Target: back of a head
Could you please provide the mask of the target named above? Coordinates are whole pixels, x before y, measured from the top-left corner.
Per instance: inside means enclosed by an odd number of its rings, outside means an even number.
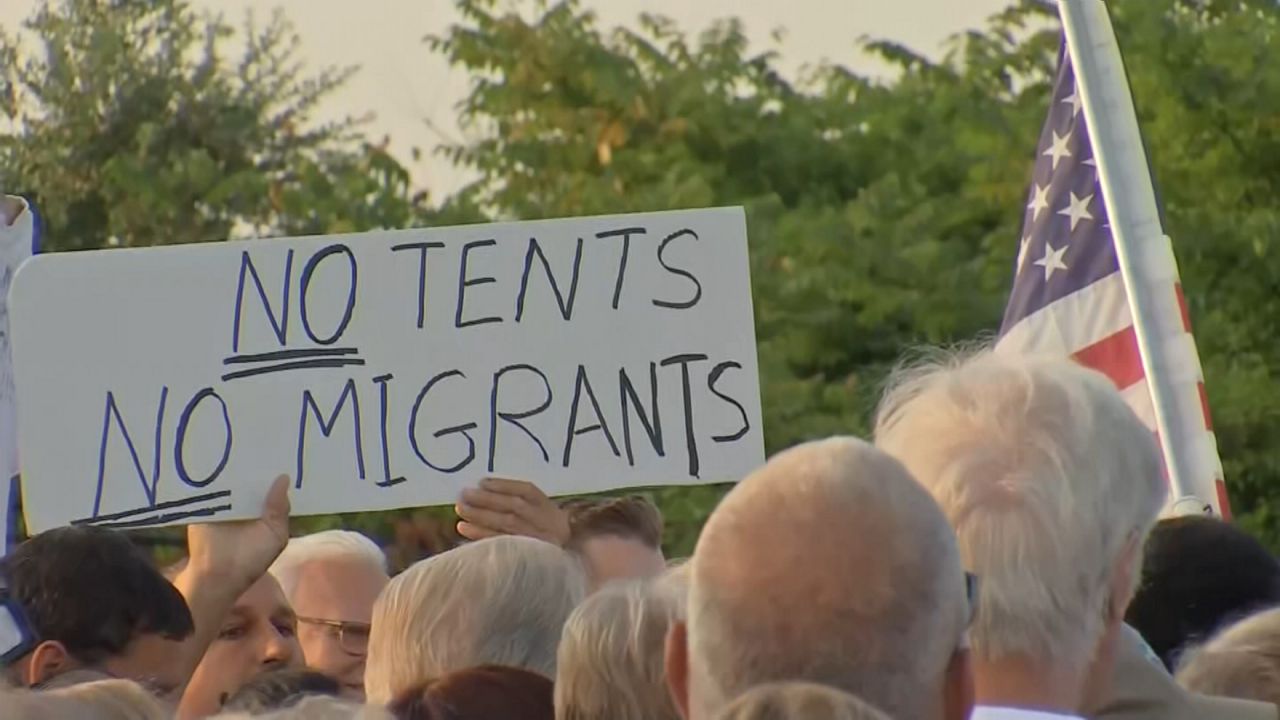
[[[1183,659],[1176,676],[1179,683],[1189,690],[1204,694],[1265,702],[1280,706],[1280,609],[1273,609],[1249,617],[1229,627],[1204,645],[1187,653]]]
[[[351,559],[365,562],[387,573],[387,563],[385,555],[376,543],[361,533],[344,530],[328,530],[290,539],[285,549],[271,566],[269,571],[280,584],[286,596],[292,598],[302,568],[307,564],[318,560],[341,559]]]
[[[664,520],[660,510],[645,498],[637,496],[605,499],[579,498],[568,500],[562,506],[568,513],[571,531],[569,544],[571,549],[590,539],[603,536],[614,536],[636,540],[650,548],[656,549],[662,546]]]
[[[1139,631],[1169,669],[1176,665],[1179,652],[1186,646],[1203,642],[1226,625],[1263,608],[1280,605],[1280,564],[1260,542],[1239,527],[1213,518],[1194,516],[1167,519],[1157,523],[1146,543],[1142,579],[1138,590],[1126,614],[1126,620]]]
[[[681,720],[666,684],[664,668],[665,638],[674,621],[682,618],[683,603],[673,585],[659,581],[631,581],[607,586],[584,601],[566,621],[560,645],[555,686],[556,720]]]
[[[387,706],[390,711],[398,720],[554,720],[552,681],[540,674],[517,668],[487,665],[451,673],[437,680],[409,688]]]
[[[166,720],[170,716],[147,691],[131,681],[113,679],[91,682],[51,691],[0,690],[0,715],[6,720],[47,720],[51,718],[74,718],[78,720]]]
[[[321,673],[304,669],[284,669],[258,675],[239,688],[223,706],[226,711],[256,714],[291,707],[308,697],[315,696],[339,697],[342,688],[337,681]]]
[[[1088,666],[1103,630],[1112,572],[1127,549],[1142,541],[1159,511],[1165,492],[1154,440],[1106,377],[1063,358],[1023,357],[983,351],[972,356],[898,372],[883,399],[876,422],[876,444],[898,458],[935,497],[954,526],[966,568],[982,577],[981,596],[973,630],[974,652],[985,662],[1020,656],[1078,670]]]
[[[718,716],[716,720],[891,720],[886,715],[851,694],[827,686],[801,682],[784,682],[763,685],[752,689],[733,702]]]
[[[366,691],[371,702],[384,703],[408,687],[463,669],[489,663],[524,668],[551,677],[555,676],[557,648],[565,620],[585,595],[585,580],[580,566],[570,554],[553,545],[529,538],[504,536],[471,543],[417,563],[391,581],[375,604],[366,673]]]
[[[193,632],[193,620],[184,598],[151,563],[150,559],[122,533],[83,525],[50,530],[23,542],[2,563],[13,595],[25,609],[41,641],[59,641],[78,661],[91,664],[121,653],[137,635],[154,634],[173,640],[182,640]]]
[[[92,709],[96,717],[106,720],[162,720],[168,717],[168,713],[150,693],[133,681],[113,679],[85,683],[53,691],[52,694],[75,700]]]
[[[787,680],[803,680],[845,689],[896,717],[926,718],[939,711],[947,668],[962,637],[966,618],[964,580],[953,533],[936,504],[895,459],[856,438],[834,438],[798,446],[779,454],[733,489],[707,521],[693,557],[688,605],[689,700],[693,717],[712,718],[729,700],[759,684]]]

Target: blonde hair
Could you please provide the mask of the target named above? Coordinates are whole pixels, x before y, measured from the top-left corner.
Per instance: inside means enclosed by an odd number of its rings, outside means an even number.
[[[935,497],[955,529],[965,567],[981,577],[980,601],[972,630],[975,655],[987,661],[1020,655],[1081,670],[1088,665],[1103,631],[1112,575],[1129,546],[1140,547],[1155,521],[1166,494],[1154,438],[1106,377],[1064,358],[1009,355],[985,350],[968,355],[957,354],[896,372],[876,414],[875,444],[898,458]],[[1131,576],[1136,584],[1141,569],[1135,566]]]
[[[761,685],[749,691],[730,704],[717,716],[717,720],[890,720],[886,715],[851,694],[827,686],[802,682],[786,682]]]
[[[673,623],[683,617],[684,600],[672,584],[662,584],[658,581],[632,581],[608,585],[590,597],[569,616],[560,642],[555,690],[556,720],[681,720],[666,684],[664,658],[666,635]]]
[[[1185,654],[1176,675],[1179,683],[1189,690],[1202,694],[1265,702],[1280,706],[1280,609],[1272,609],[1246,618],[1229,627],[1201,647]]]
[[[44,720],[48,718],[75,718],[79,720],[168,720],[170,715],[153,696],[135,682],[119,679],[90,682],[53,690],[41,691],[14,690],[0,691],[0,708],[4,709],[4,720]]]
[[[418,683],[442,677],[452,671],[488,664],[522,668],[555,678],[557,650],[565,620],[585,595],[585,576],[579,563],[559,547],[526,537],[503,536],[471,543],[416,563],[391,581],[374,605],[365,681],[369,701],[384,704],[402,691]]]

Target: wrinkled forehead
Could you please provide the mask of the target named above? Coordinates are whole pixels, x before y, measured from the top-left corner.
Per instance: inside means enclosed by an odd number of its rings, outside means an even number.
[[[231,615],[249,619],[270,618],[282,615],[292,615],[293,611],[278,582],[269,574],[265,574],[237,599],[231,611]]]

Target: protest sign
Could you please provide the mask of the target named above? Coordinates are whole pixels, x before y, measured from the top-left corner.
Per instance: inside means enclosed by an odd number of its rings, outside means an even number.
[[[15,272],[34,252],[38,243],[38,222],[34,209],[21,197],[0,194],[0,504],[0,554],[4,554],[12,538],[14,519],[11,515],[16,507],[16,476],[19,469],[16,436],[16,402],[10,346],[8,295]]]
[[[51,255],[32,259],[17,276],[11,298],[26,517],[34,531],[69,523],[133,527],[256,516],[271,478],[285,472],[293,478],[292,502],[296,515],[358,511],[454,502],[460,489],[489,474],[530,478],[552,494],[736,480],[764,460],[744,214],[736,208]]]

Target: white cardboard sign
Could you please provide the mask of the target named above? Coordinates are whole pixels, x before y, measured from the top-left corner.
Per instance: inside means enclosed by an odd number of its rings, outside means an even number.
[[[10,301],[25,507],[33,532],[78,521],[118,528],[255,517],[271,478],[285,472],[293,478],[292,503],[297,515],[451,503],[462,488],[489,474],[531,478],[551,494],[736,480],[764,460],[744,213],[734,208],[37,256],[18,273]]]

